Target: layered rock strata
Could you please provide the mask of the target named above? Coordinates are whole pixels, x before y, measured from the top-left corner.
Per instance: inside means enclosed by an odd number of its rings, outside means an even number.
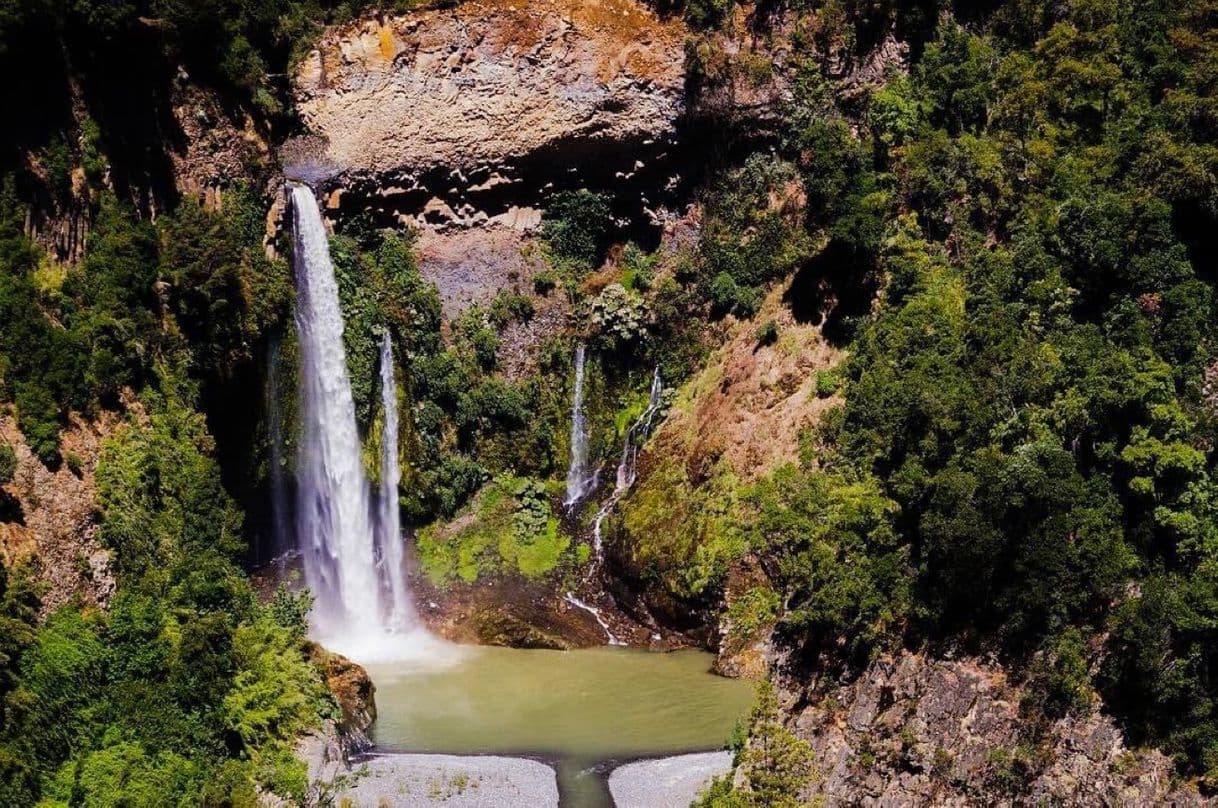
[[[309,134],[286,145],[284,155],[287,173],[331,188],[327,203],[333,214],[370,209],[383,218],[435,228],[494,224],[527,231],[539,223],[541,198],[562,187],[637,186],[634,214],[658,202],[643,189],[663,190],[677,180],[669,174],[684,97],[684,29],[680,21],[659,19],[648,7],[626,0],[516,2],[512,0],[479,0],[448,9],[363,21],[329,31],[301,63],[294,78],[296,105]]]

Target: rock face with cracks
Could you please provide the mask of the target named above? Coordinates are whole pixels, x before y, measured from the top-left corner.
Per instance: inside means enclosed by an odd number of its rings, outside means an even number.
[[[299,66],[293,80],[297,108],[309,133],[284,147],[287,174],[337,189],[326,199],[331,212],[343,208],[344,193],[357,199],[350,207],[375,208],[388,219],[435,228],[497,224],[519,230],[530,230],[539,222],[538,199],[558,187],[626,182],[664,162],[684,106],[684,24],[659,18],[649,8],[629,0],[598,0],[588,3],[565,0],[479,0],[448,9],[357,22],[329,31]]]
[[[784,695],[790,706],[792,730],[811,742],[818,770],[804,797],[827,805],[1197,805],[1206,803],[1194,789],[1175,782],[1170,759],[1156,750],[1130,750],[1112,719],[1097,711],[1060,718],[1035,735],[1019,709],[1026,690],[1008,679],[1003,669],[974,659],[945,660],[906,652],[874,661],[853,683],[799,686]]]
[[[294,83],[301,117],[311,131],[325,140],[324,157],[344,171],[418,170],[438,165],[468,171],[505,162],[571,138],[631,140],[658,136],[671,127],[681,109],[683,78],[682,27],[658,19],[649,9],[628,0],[602,0],[586,3],[563,0],[483,0],[461,4],[458,8],[357,23],[330,31],[301,64]]]

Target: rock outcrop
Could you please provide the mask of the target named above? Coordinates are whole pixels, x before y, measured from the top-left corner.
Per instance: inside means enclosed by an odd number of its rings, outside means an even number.
[[[291,176],[343,187],[329,198],[331,211],[369,207],[403,222],[439,227],[493,223],[528,230],[540,220],[535,203],[542,194],[565,185],[625,184],[665,156],[673,141],[684,98],[683,25],[677,20],[663,20],[634,0],[537,0],[478,0],[447,9],[361,21],[329,31],[300,65],[294,77],[295,101],[309,134],[285,146],[285,170]],[[645,185],[662,190],[667,180],[652,176]]]
[[[321,672],[340,711],[340,718],[327,720],[315,731],[301,738],[296,747],[296,756],[305,762],[313,788],[324,790],[338,778],[350,772],[352,758],[368,750],[372,745],[366,733],[376,718],[375,687],[364,668],[343,656],[331,653],[319,646],[313,645],[311,651],[311,661]]]
[[[1010,804],[1098,806],[1123,805],[1201,805],[1198,792],[1175,783],[1171,761],[1159,751],[1130,751],[1112,720],[1099,713],[1061,719],[1035,734],[1020,709],[1024,689],[1008,680],[1001,669],[972,659],[944,660],[907,652],[875,661],[854,681],[845,685],[787,686],[793,731],[812,742],[818,773],[805,797],[832,805],[997,805]]]
[[[61,437],[62,462],[52,470],[31,453],[12,416],[0,413],[0,443],[12,446],[18,462],[11,482],[0,487],[0,560],[9,565],[31,561],[37,579],[45,586],[40,597],[44,615],[77,596],[88,604],[105,606],[115,587],[109,552],[100,545],[97,534],[95,471],[103,443],[122,422],[118,414],[104,411],[90,422],[74,414]]]

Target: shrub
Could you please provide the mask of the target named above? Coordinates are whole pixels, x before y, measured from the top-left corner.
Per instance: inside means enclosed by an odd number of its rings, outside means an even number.
[[[778,328],[776,323],[772,318],[757,328],[756,339],[758,345],[765,346],[771,346],[778,340]]]
[[[734,4],[732,0],[690,0],[686,3],[685,16],[692,27],[703,29],[717,27],[723,20]]]
[[[611,223],[611,213],[608,196],[583,189],[575,192],[561,192],[555,195],[547,210],[541,233],[557,256],[587,265],[593,265],[599,260],[604,240],[609,231]]]
[[[821,398],[826,398],[831,396],[838,392],[842,384],[842,376],[839,368],[819,370],[816,373],[816,395]]]
[[[644,299],[637,294],[628,291],[620,284],[615,283],[607,285],[592,303],[592,321],[597,330],[598,336],[611,349],[634,346],[645,337],[649,319],[649,311]]]
[[[4,485],[9,483],[13,480],[17,465],[17,459],[16,454],[12,446],[6,443],[0,443],[0,485]]]
[[[81,457],[74,452],[69,452],[64,455],[64,460],[67,467],[72,474],[79,479],[83,474],[83,461]]]
[[[26,383],[18,386],[16,400],[18,415],[18,425],[33,453],[47,466],[52,466],[59,462],[59,447],[60,413],[59,408],[52,396],[46,389],[36,383]]]

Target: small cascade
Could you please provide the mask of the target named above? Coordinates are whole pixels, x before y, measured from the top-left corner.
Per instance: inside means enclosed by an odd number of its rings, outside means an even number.
[[[566,493],[563,506],[570,508],[579,502],[595,485],[595,478],[587,472],[587,428],[584,407],[585,367],[586,348],[582,343],[577,346],[575,353],[575,376],[570,437],[570,462],[566,482]]]
[[[281,557],[292,550],[293,545],[287,489],[284,475],[285,453],[282,412],[280,406],[281,387],[278,357],[279,341],[276,336],[267,343],[267,401],[269,444],[270,455],[269,482],[271,490],[272,519],[274,536],[273,557]]]
[[[659,367],[654,368],[649,396],[648,405],[628,429],[624,439],[622,452],[616,472],[615,487],[609,498],[605,501],[594,519],[593,536],[593,550],[598,563],[601,556],[602,546],[602,525],[604,520],[613,510],[620,499],[633,485],[637,477],[637,460],[639,452],[649,436],[662,403],[662,384]]]
[[[577,597],[571,592],[567,592],[564,596],[564,600],[573,606],[582,610],[592,615],[605,633],[607,637],[609,645],[625,645],[626,643],[617,638],[608,622],[603,617],[599,609],[585,602]]]
[[[303,185],[290,185],[295,238],[294,260],[298,294],[295,318],[300,346],[301,443],[298,454],[297,535],[307,582],[315,598],[313,621],[323,636],[338,636],[383,625],[370,510],[369,485],[362,466],[361,449],[343,342],[343,320],[326,231],[313,190]]]
[[[398,497],[398,491],[401,475],[398,454],[398,408],[391,336],[387,327],[382,336],[380,355],[380,374],[383,416],[380,506],[379,524],[383,566],[386,571],[392,600],[389,621],[390,627],[396,629],[408,628],[414,621],[413,609],[405,579],[403,545]]]
[[[593,528],[593,554],[592,563],[584,579],[585,584],[598,575],[603,561],[603,522],[633,485],[637,477],[637,458],[642,446],[650,435],[662,404],[662,382],[659,367],[654,368],[647,407],[626,431],[622,452],[617,469],[614,489],[608,498],[603,502],[594,519]],[[570,604],[591,614],[606,633],[610,645],[625,644],[616,637],[599,609],[587,603],[568,591],[563,598]]]
[[[615,489],[615,494],[629,489],[635,481],[637,474],[637,459],[639,451],[650,434],[655,417],[660,408],[662,391],[660,371],[658,366],[654,369],[648,405],[628,430],[624,441],[622,455],[617,469]]]

